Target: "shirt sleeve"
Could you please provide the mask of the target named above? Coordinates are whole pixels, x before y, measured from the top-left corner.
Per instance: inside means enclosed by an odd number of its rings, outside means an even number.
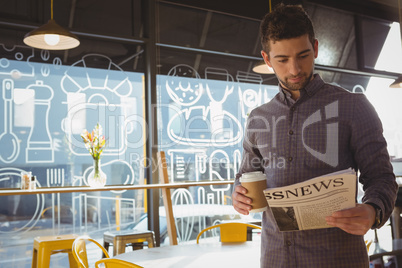
[[[362,199],[362,203],[372,203],[377,205],[382,211],[382,217],[381,222],[378,228],[382,226],[387,221],[391,214],[394,207],[398,189],[390,159],[387,149],[387,144],[383,135],[383,130],[381,122],[374,108],[364,94],[353,94],[355,99],[354,104],[351,141],[351,147],[354,154],[354,158],[360,171],[359,182],[363,184],[364,195]]]

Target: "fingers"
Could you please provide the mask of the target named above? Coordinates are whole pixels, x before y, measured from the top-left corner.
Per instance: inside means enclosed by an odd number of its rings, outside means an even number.
[[[357,235],[363,235],[370,229],[374,222],[375,213],[373,208],[369,205],[363,204],[359,204],[353,208],[335,212],[330,216],[326,217],[327,224],[332,226],[337,227],[349,233]]]
[[[247,193],[247,190],[243,187],[239,185],[235,187],[235,189],[232,194],[232,202],[235,209],[235,210],[244,215],[248,215],[250,210],[252,209],[252,208],[251,204],[252,200],[244,195]]]
[[[348,217],[354,217],[358,216],[363,215],[366,213],[365,210],[366,208],[361,204],[357,204],[356,207],[351,208],[338,211],[335,212],[330,216],[339,218]]]
[[[362,217],[344,218],[337,218],[333,217],[329,216],[331,217],[326,217],[327,224],[341,229],[348,233],[358,235],[363,235],[367,233],[367,232],[371,227],[371,226],[366,219]]]

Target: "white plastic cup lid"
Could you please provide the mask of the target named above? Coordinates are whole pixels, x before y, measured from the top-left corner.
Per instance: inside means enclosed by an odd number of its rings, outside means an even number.
[[[253,172],[243,173],[240,179],[240,182],[252,182],[262,180],[266,180],[266,176],[260,171],[257,171]]]

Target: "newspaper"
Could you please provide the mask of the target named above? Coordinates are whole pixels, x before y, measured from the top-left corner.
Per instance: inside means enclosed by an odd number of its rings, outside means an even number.
[[[355,207],[356,201],[357,174],[352,168],[325,175],[287,186],[267,189],[263,190],[269,206],[274,216],[280,231],[291,231],[334,227],[326,224],[325,217],[330,215],[336,211],[348,208]]]

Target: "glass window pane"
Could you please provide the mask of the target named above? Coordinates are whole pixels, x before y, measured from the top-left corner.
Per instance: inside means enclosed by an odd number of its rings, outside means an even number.
[[[86,186],[88,182],[88,177],[93,168],[93,160],[80,135],[84,129],[92,131],[97,123],[101,124],[106,141],[106,146],[102,154],[101,167],[107,176],[106,185],[127,185],[143,183],[144,177],[143,165],[144,139],[143,73],[125,71],[109,57],[102,54],[86,54],[78,59],[69,66],[63,64],[59,53],[37,50],[24,46],[17,46],[7,49],[2,50],[0,61],[1,94],[0,103],[0,189],[17,189],[21,187],[21,171],[30,171],[36,178],[36,187],[53,187]],[[4,248],[25,247],[21,252],[31,252],[26,250],[27,244],[32,250],[33,238],[37,236],[73,233],[80,234],[86,233],[98,239],[102,237],[104,231],[123,229],[139,220],[144,213],[144,190],[134,191],[118,190],[114,191],[40,194],[0,196],[0,200],[4,205],[0,212],[0,233]],[[32,255],[11,257],[21,261],[15,266],[24,267],[24,263],[31,263]],[[62,266],[68,262],[68,258],[59,261],[53,259]]]

